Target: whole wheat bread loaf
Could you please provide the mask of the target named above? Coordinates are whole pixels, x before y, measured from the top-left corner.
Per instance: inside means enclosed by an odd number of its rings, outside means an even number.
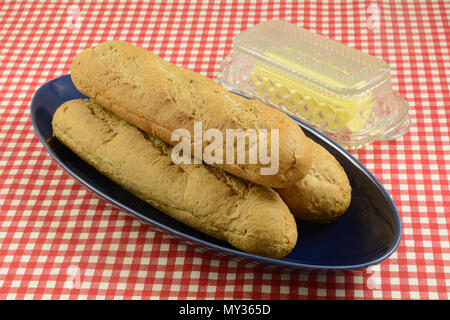
[[[277,258],[287,255],[295,246],[297,239],[297,226],[293,216],[278,194],[271,188],[255,184],[233,176],[217,168],[203,164],[175,165],[170,158],[171,146],[128,123],[91,100],[79,100],[68,101],[57,109],[52,121],[54,136],[79,156],[113,181],[150,204],[178,220],[216,238],[224,240],[237,248],[250,253]]]
[[[120,41],[107,41],[87,49],[76,56],[71,67],[71,76],[75,85],[81,92],[130,123],[174,146],[178,141],[171,141],[172,132],[177,129],[187,129],[191,134],[193,146],[194,121],[201,121],[203,132],[209,129],[218,129],[226,137],[226,129],[253,129],[258,132],[262,129],[277,129],[279,133],[279,153],[278,170],[275,174],[267,175],[261,174],[261,168],[270,166],[259,161],[255,164],[224,163],[214,165],[230,173],[253,182],[273,187],[286,187],[303,178],[311,167],[311,157],[308,143],[302,130],[291,118],[279,111],[254,100],[249,100],[229,92],[214,81],[204,76],[167,62],[151,52],[128,43]],[[247,142],[246,153],[253,147]],[[211,142],[203,141],[203,149]],[[272,141],[269,134],[267,144],[271,145]]]

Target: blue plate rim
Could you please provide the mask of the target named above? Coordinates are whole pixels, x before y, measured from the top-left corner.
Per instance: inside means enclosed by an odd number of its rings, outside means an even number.
[[[309,125],[285,113],[297,123],[300,127],[305,128],[315,135],[325,140],[332,145],[367,174],[387,198],[392,209],[395,214],[395,219],[397,228],[396,233],[396,237],[389,250],[376,259],[371,260],[365,263],[349,265],[343,265],[329,266],[310,264],[281,259],[276,259],[247,253],[236,249],[224,247],[195,237],[167,226],[139,213],[105,194],[101,191],[91,186],[82,179],[61,161],[48,144],[46,140],[38,129],[35,114],[33,110],[36,103],[36,98],[42,89],[65,77],[70,77],[70,74],[66,74],[47,81],[38,88],[33,95],[31,102],[30,111],[31,119],[34,130],[44,147],[52,158],[68,173],[75,179],[98,196],[114,205],[117,208],[146,224],[149,224],[176,236],[195,243],[199,243],[204,246],[211,249],[221,251],[247,259],[254,260],[284,267],[295,268],[321,270],[357,270],[366,268],[380,263],[388,258],[398,247],[401,240],[402,232],[402,227],[400,215],[390,195],[384,187],[368,169],[351,154],[335,142],[320,132]],[[234,93],[249,99],[249,97],[233,92]]]

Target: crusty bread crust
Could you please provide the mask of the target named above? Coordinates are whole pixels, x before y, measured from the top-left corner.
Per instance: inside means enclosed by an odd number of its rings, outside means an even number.
[[[178,142],[170,140],[173,130],[182,128],[188,130],[191,134],[193,145],[194,129],[194,121],[202,121],[203,132],[210,128],[219,129],[225,138],[225,129],[279,129],[279,171],[273,175],[261,175],[260,169],[269,164],[217,164],[216,166],[239,177],[264,185],[275,187],[286,187],[303,178],[310,169],[311,161],[309,145],[301,128],[291,119],[281,112],[256,101],[243,98],[229,92],[214,81],[204,76],[167,62],[151,52],[122,41],[107,41],[85,50],[76,56],[71,68],[71,76],[76,88],[109,110],[128,122],[172,145]],[[209,143],[204,140],[203,149]]]
[[[140,130],[91,100],[80,99],[67,102],[57,109],[52,121],[54,136],[103,174],[129,191],[178,220],[214,237],[227,241],[232,245],[246,252],[276,258],[280,258],[288,254],[297,243],[297,226],[292,214],[276,192],[271,188],[251,183],[228,174],[219,169],[202,164],[175,165],[170,158],[171,147],[163,141]]]
[[[299,181],[293,186],[288,188],[276,190],[288,206],[293,214],[297,217],[307,221],[325,223],[335,220],[345,213],[349,206],[351,201],[351,194],[352,190],[347,176],[344,170],[337,160],[324,148],[320,145],[309,139],[311,145],[312,159],[312,165],[309,173],[303,179]]]

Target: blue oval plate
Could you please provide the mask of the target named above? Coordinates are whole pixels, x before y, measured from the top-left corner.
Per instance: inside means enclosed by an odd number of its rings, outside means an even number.
[[[271,268],[278,267],[293,269],[347,269],[352,270],[364,268],[381,262],[394,252],[399,243],[401,235],[401,224],[398,212],[392,200],[384,188],[368,170],[350,154],[322,134],[305,124],[294,119],[302,128],[306,135],[324,147],[335,156],[347,173],[353,190],[350,207],[344,215],[336,221],[326,225],[309,223],[298,220],[299,236],[297,244],[291,253],[283,259],[275,259],[249,254],[238,250],[226,243],[206,235],[177,221],[142,201],[102,175],[72,152],[56,139],[52,139],[52,118],[55,111],[65,101],[86,97],[75,88],[69,74],[50,81],[39,88],[32,99],[31,108],[31,117],[34,128],[39,138],[51,156],[72,176],[105,200],[155,229],[166,233],[185,242],[221,255],[226,255],[238,260],[259,263]]]

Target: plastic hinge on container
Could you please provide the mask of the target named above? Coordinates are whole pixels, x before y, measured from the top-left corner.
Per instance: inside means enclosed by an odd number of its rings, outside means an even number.
[[[280,109],[290,115],[314,127],[334,140],[346,149],[355,149],[360,148],[376,140],[388,140],[397,138],[408,132],[410,124],[407,103],[399,96],[393,93],[392,89],[389,64],[382,60],[289,23],[281,21],[269,21],[255,26],[237,35],[233,42],[234,51],[227,56],[222,63],[218,80],[225,88],[250,97],[258,99],[267,104]]]

